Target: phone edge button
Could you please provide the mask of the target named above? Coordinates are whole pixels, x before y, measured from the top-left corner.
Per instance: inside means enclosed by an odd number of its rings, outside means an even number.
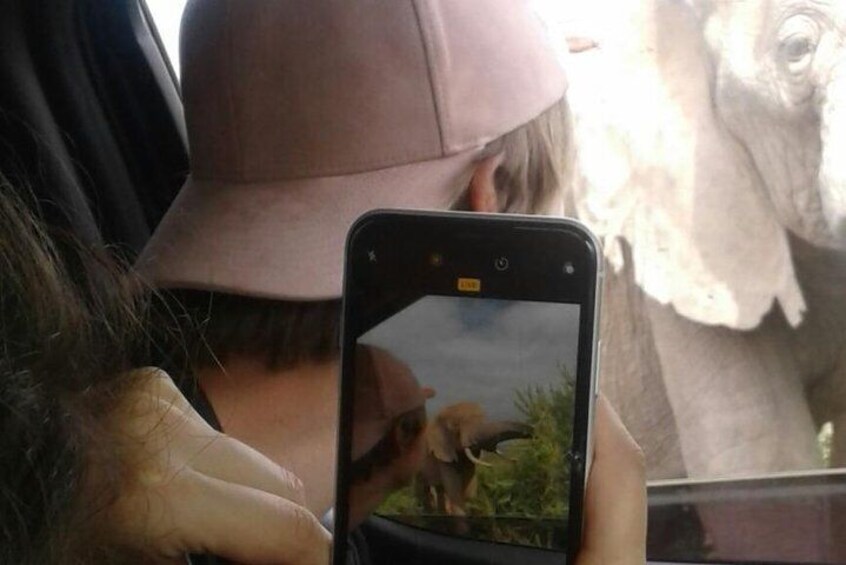
[[[602,351],[602,341],[600,338],[597,342],[596,360],[594,370],[594,397],[598,397],[600,390],[601,367]]]

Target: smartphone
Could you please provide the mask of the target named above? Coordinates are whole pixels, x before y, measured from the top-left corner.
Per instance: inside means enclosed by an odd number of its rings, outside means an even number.
[[[348,554],[386,551],[383,541],[398,531],[391,544],[390,562],[450,563],[449,555],[471,555],[485,563],[508,563],[536,552],[546,563],[550,552],[575,556],[582,535],[584,494],[592,453],[591,431],[597,386],[598,328],[602,260],[598,241],[582,224],[565,218],[450,212],[377,211],[366,214],[353,225],[347,239],[343,304],[340,415],[333,564],[347,565]]]

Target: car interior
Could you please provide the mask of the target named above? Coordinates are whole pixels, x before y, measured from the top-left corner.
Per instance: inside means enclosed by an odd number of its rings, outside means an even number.
[[[189,174],[189,158],[177,76],[150,10],[143,0],[0,0],[0,170],[10,183],[34,194],[40,211],[51,225],[68,231],[85,242],[106,243],[118,258],[133,262]],[[836,470],[736,480],[712,481],[664,480],[649,483],[649,563],[795,563],[797,552],[808,556],[802,563],[846,563],[846,475]],[[561,563],[561,555],[533,548],[502,544],[491,552],[491,543],[442,533],[413,521],[373,515],[362,528],[374,564],[411,563],[411,554],[423,562],[447,565],[546,564]],[[747,548],[739,542],[733,559],[711,556],[711,539],[700,518],[705,512],[713,519],[734,523],[739,533],[751,522],[771,524],[768,551]],[[779,560],[782,545],[791,557]]]

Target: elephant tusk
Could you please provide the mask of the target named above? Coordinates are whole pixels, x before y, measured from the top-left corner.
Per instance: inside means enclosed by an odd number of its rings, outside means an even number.
[[[590,38],[584,37],[569,37],[567,40],[568,49],[570,53],[579,53],[591,50],[599,47],[598,42]]]
[[[495,453],[501,458],[512,463],[516,463],[517,461],[516,459],[508,456],[503,453],[499,450],[498,449]]]
[[[489,463],[485,462],[474,456],[470,448],[466,447],[464,451],[465,455],[475,464],[484,466],[489,467],[493,467],[493,465]]]

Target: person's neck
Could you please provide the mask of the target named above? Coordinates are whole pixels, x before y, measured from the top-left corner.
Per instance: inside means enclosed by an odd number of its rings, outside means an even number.
[[[238,359],[227,362],[223,368],[210,368],[199,372],[199,382],[213,407],[225,433],[253,447],[281,466],[294,473],[302,480],[306,490],[307,507],[320,518],[333,505],[335,480],[335,463],[338,399],[338,363],[332,362],[315,365],[304,365],[291,369],[271,371],[252,359]]]
[[[356,482],[350,485],[348,495],[348,530],[352,531],[364,522],[381,504],[390,494],[402,486],[397,484],[395,479],[387,469],[377,469],[371,477],[365,481]]]

